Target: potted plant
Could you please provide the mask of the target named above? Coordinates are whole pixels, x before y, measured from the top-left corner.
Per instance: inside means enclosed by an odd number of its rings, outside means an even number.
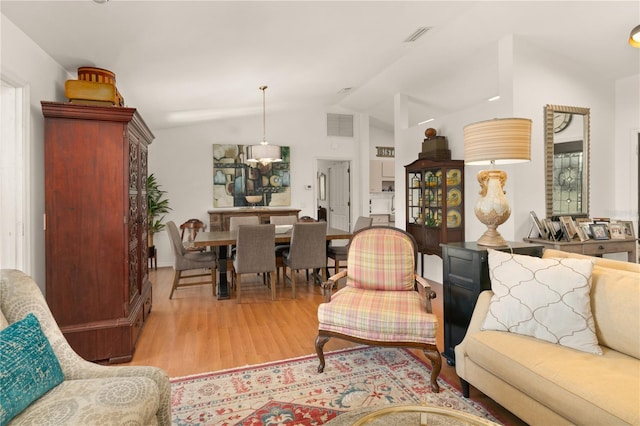
[[[161,190],[156,178],[154,174],[150,174],[147,179],[148,220],[149,225],[148,234],[148,247],[153,247],[154,243],[153,238],[154,234],[163,230],[165,226],[163,222],[165,216],[171,209],[169,206],[169,200],[165,197],[166,191]]]

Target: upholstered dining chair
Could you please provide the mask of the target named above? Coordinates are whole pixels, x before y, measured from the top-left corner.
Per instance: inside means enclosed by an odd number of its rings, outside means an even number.
[[[241,301],[242,283],[241,277],[243,274],[254,273],[252,274],[262,273],[266,274],[264,282],[271,286],[271,296],[272,300],[276,300],[276,286],[272,278],[276,268],[275,263],[275,253],[274,249],[275,239],[275,225],[269,224],[261,224],[259,225],[240,225],[237,230],[236,250],[232,262],[232,287],[236,287],[236,299],[239,304]]]
[[[260,224],[260,218],[257,216],[231,216],[229,219],[229,231],[237,231],[240,225],[256,225]],[[228,249],[227,272],[232,269],[232,259],[235,252],[235,246],[229,246]]]
[[[283,243],[275,244],[276,268],[276,282],[279,283],[280,272],[283,267],[282,256],[283,253],[290,248],[290,244]],[[270,223],[276,225],[292,225],[298,221],[297,216],[291,215],[271,215],[270,218]]]
[[[274,215],[270,216],[270,223],[276,225],[292,225],[298,221],[297,217],[293,215]]]
[[[286,285],[287,268],[291,269],[292,298],[296,298],[296,273],[298,270],[319,269],[322,271],[322,281],[326,280],[326,240],[327,222],[299,222],[294,224],[292,230],[290,248],[282,253],[283,269],[283,276]]]
[[[347,260],[347,245],[338,246],[340,245],[330,245],[327,249],[327,257],[334,260],[334,273],[338,273],[340,268],[340,262],[343,262]],[[373,218],[361,216],[357,218],[357,219],[353,229],[354,233],[360,230],[372,225]]]
[[[437,320],[431,309],[431,300],[436,297],[428,282],[416,273],[416,242],[410,234],[398,228],[373,226],[355,232],[348,246],[347,268],[329,278],[323,285],[325,292],[325,303],[320,304],[318,310],[319,327],[315,345],[319,361],[318,373],[324,371],[325,363],[323,348],[329,339],[333,337],[370,345],[421,348],[432,365],[430,384],[433,392],[439,392],[437,378],[441,369],[441,356],[436,344]],[[332,294],[332,290],[340,279],[346,276],[346,286]]]
[[[185,248],[177,226],[173,221],[166,222],[166,227],[174,255],[174,262],[173,266],[175,273],[171,292],[169,298],[171,299],[176,289],[182,287],[208,284],[212,285],[213,292],[215,295],[216,280],[217,258],[215,252],[208,251],[202,252],[188,252]],[[209,272],[194,273],[183,275],[183,272],[194,270],[203,270],[210,269]],[[210,277],[209,280],[192,281],[191,278],[200,278],[202,277]]]
[[[187,251],[205,251],[205,248],[196,248],[191,245],[195,239],[198,232],[206,230],[206,224],[198,219],[190,219],[180,225],[181,239]],[[185,237],[185,232],[187,235],[187,241],[184,241]]]

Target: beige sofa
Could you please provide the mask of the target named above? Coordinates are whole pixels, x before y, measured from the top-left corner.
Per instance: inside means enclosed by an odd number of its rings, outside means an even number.
[[[38,286],[29,276],[19,270],[0,270],[0,330],[13,331],[17,328],[9,326],[22,320],[31,312],[36,317],[44,334],[43,341],[48,340],[55,356],[47,357],[58,361],[62,374],[62,382],[46,392],[9,421],[10,426],[27,424],[76,425],[167,425],[171,423],[169,378],[163,370],[153,367],[119,366],[101,366],[84,360],[70,347],[57,325]],[[7,419],[7,407],[11,407],[11,399],[16,400],[21,396],[7,397],[8,392],[1,397],[0,418]],[[12,373],[12,366],[19,363],[6,359],[4,352],[0,358],[3,363],[1,367],[4,373]],[[30,389],[25,387],[19,391],[23,394],[30,393]],[[37,365],[45,364],[36,359],[29,364]],[[23,344],[32,353],[31,342]],[[4,344],[11,344],[7,338],[3,338]],[[25,373],[16,375],[24,378]]]
[[[566,424],[589,425],[640,425],[640,265],[607,259],[595,258],[548,249],[542,257],[584,258],[594,260],[590,298],[598,342],[604,354],[596,355],[522,335],[508,332],[481,330],[493,293],[489,291],[481,292],[465,337],[455,349],[457,373],[461,380],[463,392],[468,397],[470,384],[531,425],[559,425]]]

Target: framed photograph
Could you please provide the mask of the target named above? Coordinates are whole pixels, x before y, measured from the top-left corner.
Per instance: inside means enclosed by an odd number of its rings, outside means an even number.
[[[615,222],[609,224],[609,230],[611,238],[612,239],[624,239],[626,238],[624,232],[624,230],[622,224]]]
[[[583,227],[581,226],[576,225],[576,231],[578,235],[578,239],[581,241],[586,241],[590,238],[589,237],[585,232]]]
[[[553,241],[558,241],[561,236],[562,232],[559,226],[559,222],[555,222],[550,218],[543,219],[543,223],[547,232],[549,239]]]
[[[530,211],[530,215],[532,219],[533,223],[533,228],[537,231],[540,238],[547,239],[547,234],[546,230],[538,218],[535,212],[534,211]]]
[[[623,232],[625,236],[625,238],[636,238],[632,221],[619,221],[623,228]]]
[[[573,239],[573,238],[577,236],[577,232],[573,220],[571,216],[562,216],[561,215],[560,220],[561,223],[566,236],[569,241]]]
[[[582,223],[580,226],[587,240],[593,238],[593,235],[590,227],[591,223]]]
[[[598,240],[608,240],[609,236],[606,224],[601,224],[603,223],[598,224],[594,223],[589,225],[591,230],[592,236],[593,239]]]

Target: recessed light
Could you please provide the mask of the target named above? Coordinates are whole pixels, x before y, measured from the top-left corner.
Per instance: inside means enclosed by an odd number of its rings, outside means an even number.
[[[494,96],[488,99],[488,101],[495,101],[500,99],[500,96],[498,95],[496,96]]]

